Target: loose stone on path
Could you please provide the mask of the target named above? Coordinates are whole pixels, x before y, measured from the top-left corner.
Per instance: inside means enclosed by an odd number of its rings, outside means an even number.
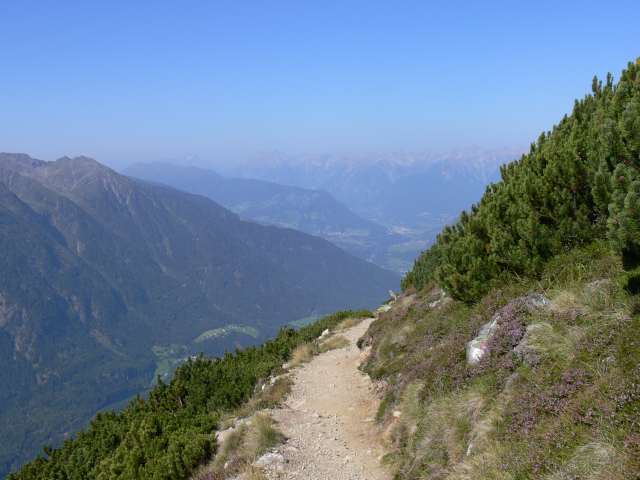
[[[380,458],[385,453],[380,441],[380,434],[374,422],[380,399],[375,395],[371,380],[357,369],[364,356],[355,344],[358,338],[364,334],[373,319],[367,319],[342,334],[351,342],[347,347],[330,351],[316,357],[308,364],[294,370],[292,390],[283,406],[272,411],[273,417],[278,423],[278,428],[288,440],[271,452],[285,459],[265,466],[263,471],[268,478],[319,479],[343,479],[390,480],[392,475],[380,465]]]

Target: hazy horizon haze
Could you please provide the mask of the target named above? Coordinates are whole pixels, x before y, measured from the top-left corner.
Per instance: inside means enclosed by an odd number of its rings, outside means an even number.
[[[0,19],[0,58],[7,71],[0,79],[2,118],[0,122],[0,151],[25,153],[45,160],[86,155],[118,170],[135,162],[176,159],[190,152],[219,169],[239,164],[257,152],[277,149],[290,154],[434,150],[441,152],[476,144],[483,148],[526,147],[573,109],[573,101],[589,93],[594,74],[603,80],[610,71],[617,80],[622,69],[640,54],[636,23],[640,9],[638,2],[617,1],[606,8],[595,2],[450,2],[436,6],[429,2],[201,2],[178,4],[167,2],[54,2],[4,2]]]

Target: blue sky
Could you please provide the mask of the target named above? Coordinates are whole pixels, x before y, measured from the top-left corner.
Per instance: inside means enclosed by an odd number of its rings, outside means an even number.
[[[24,1],[0,0],[0,151],[26,153],[45,160],[84,154],[116,168],[138,161],[178,158],[188,152],[219,165],[239,162],[258,151],[277,149],[290,153],[446,149],[477,144],[485,148],[528,145],[572,110],[574,99],[589,93],[593,76],[605,77],[610,70],[617,80],[623,67],[640,56],[640,2],[527,2],[297,1],[215,2]]]

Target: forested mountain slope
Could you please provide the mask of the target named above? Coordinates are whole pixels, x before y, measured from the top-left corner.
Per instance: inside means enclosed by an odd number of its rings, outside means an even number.
[[[312,190],[281,185],[271,182],[249,179],[223,177],[212,170],[194,167],[187,167],[164,163],[147,164],[139,163],[123,169],[122,173],[131,177],[164,184],[189,192],[205,196],[217,202],[241,216],[261,223],[296,229],[328,240],[354,255],[386,268],[390,268],[394,264],[388,260],[390,246],[407,242],[408,238],[391,232],[385,227],[360,217],[324,190]],[[401,269],[403,275],[407,268]]]
[[[349,255],[324,240],[289,229],[268,227],[244,220],[208,199],[167,188],[139,184],[86,157],[45,162],[17,154],[0,154],[0,228],[0,355],[3,367],[0,372],[0,433],[2,444],[0,464],[5,472],[33,455],[46,442],[57,443],[80,428],[99,409],[148,388],[156,373],[169,373],[180,359],[200,353],[219,354],[236,346],[251,344],[275,335],[281,325],[312,315],[320,315],[346,307],[377,305],[400,280],[395,275]]]

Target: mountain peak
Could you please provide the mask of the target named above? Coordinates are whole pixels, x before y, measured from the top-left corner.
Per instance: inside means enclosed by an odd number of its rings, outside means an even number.
[[[21,173],[33,170],[46,164],[47,162],[33,158],[26,154],[18,153],[8,153],[2,152],[0,155],[0,163],[20,173]]]

